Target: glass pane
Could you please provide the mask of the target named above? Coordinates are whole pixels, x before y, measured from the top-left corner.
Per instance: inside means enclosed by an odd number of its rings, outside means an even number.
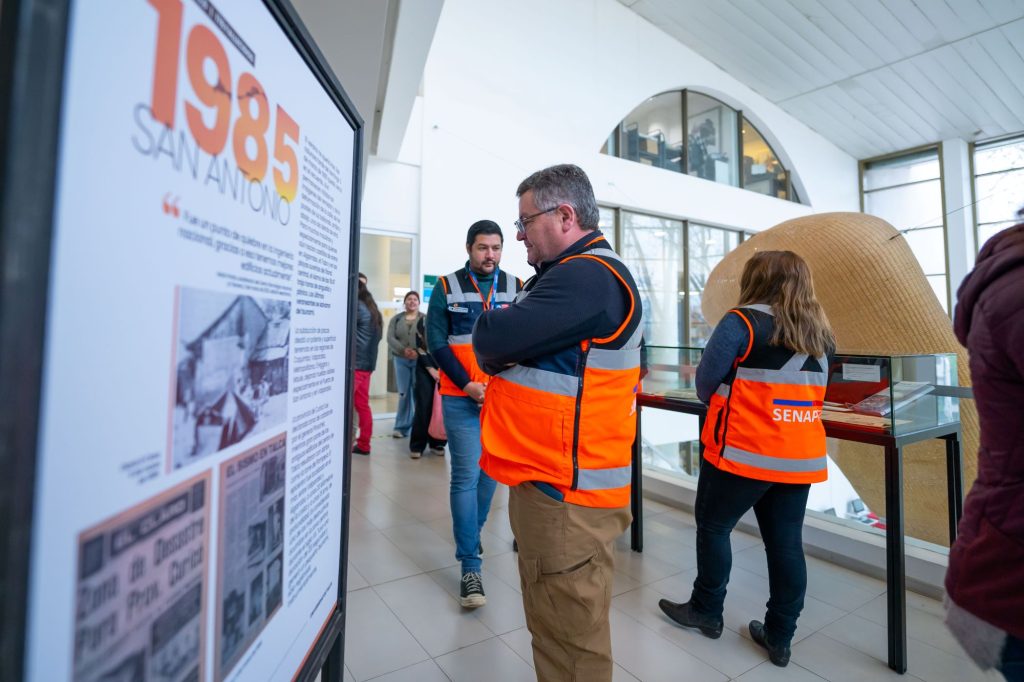
[[[990,238],[999,232],[1013,226],[1020,221],[1005,221],[1005,222],[985,224],[978,226],[978,249],[979,251]]]
[[[404,295],[412,287],[412,240],[408,238],[362,233],[360,237],[360,253],[359,268],[367,277],[367,286],[381,310],[385,332],[392,316],[401,309]],[[398,399],[397,386],[394,376],[394,366],[390,359],[391,355],[386,344],[386,340],[381,338],[375,371],[371,374],[370,391],[370,403],[373,414],[392,413],[396,411]]]
[[[688,251],[689,279],[689,333],[688,346],[704,347],[710,337],[713,328],[704,318],[701,308],[701,296],[711,272],[727,253],[738,246],[740,233],[691,223],[689,227]]]
[[[681,281],[683,270],[683,222],[621,211],[623,244],[619,250],[623,259],[633,274],[641,296],[644,312],[644,334],[647,343],[653,345],[681,345],[683,330]]]
[[[948,303],[947,296],[948,280],[946,274],[940,275],[932,275],[927,277],[928,281],[941,305],[944,312],[948,313]]]
[[[743,146],[743,185],[745,189],[788,200],[787,181],[787,174],[777,157],[767,142],[757,130],[747,119],[743,118],[742,134]]]
[[[738,117],[736,111],[717,100],[694,92],[687,92],[688,173],[693,176],[735,186],[739,185],[738,144]]]
[[[901,231],[913,228],[943,225],[941,186],[939,179],[923,183],[872,192],[864,194],[864,212],[882,218]]]
[[[627,116],[622,122],[621,143],[621,157],[630,160],[661,168],[682,172],[682,111],[681,96],[679,91],[658,95],[647,100]]]
[[[601,206],[599,209],[599,227],[607,240],[614,250],[616,246],[615,221],[615,209]]]
[[[1024,169],[991,175],[976,177],[977,218],[979,223],[989,223],[1015,219],[1017,213],[1024,205]]]
[[[974,159],[974,170],[977,175],[1016,168],[1024,168],[1024,138],[1016,138],[991,145],[979,145],[976,149]]]
[[[864,190],[870,190],[924,180],[940,178],[941,174],[937,148],[925,151],[870,163],[865,165],[864,174]]]
[[[601,148],[600,153],[616,156],[618,152],[617,137],[617,128],[609,134]]]
[[[943,227],[905,232],[904,235],[910,247],[926,275],[943,275],[946,271],[944,234]]]

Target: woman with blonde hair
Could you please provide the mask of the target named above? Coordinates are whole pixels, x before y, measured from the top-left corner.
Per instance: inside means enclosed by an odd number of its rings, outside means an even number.
[[[729,311],[711,335],[696,373],[698,397],[710,406],[701,438],[704,448],[695,506],[698,572],[689,601],[677,603],[664,599],[658,603],[663,612],[680,626],[696,628],[711,639],[722,635],[723,608],[732,562],[730,534],[741,516],[753,507],[767,554],[770,596],[764,621],[752,620],[747,627],[753,640],[767,649],[771,662],[784,667],[790,659],[790,645],[806,592],[806,568],[802,545],[802,527],[810,484],[827,479],[824,427],[820,417],[835,341],[826,316],[816,298],[807,262],[791,251],[765,251],[756,253],[744,266],[738,307]]]

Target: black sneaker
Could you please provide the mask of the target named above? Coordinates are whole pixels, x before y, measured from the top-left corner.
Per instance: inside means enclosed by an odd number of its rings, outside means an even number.
[[[478,572],[469,572],[462,575],[460,595],[460,603],[462,607],[469,608],[477,608],[486,604],[486,599],[482,584],[482,575]]]
[[[680,603],[675,603],[666,599],[660,599],[659,606],[668,617],[681,626],[699,629],[707,637],[716,639],[721,636],[723,629],[723,619],[702,614],[693,609],[690,602]]]
[[[760,621],[752,620],[748,625],[749,632],[753,641],[765,648],[768,652],[771,662],[778,667],[786,667],[790,659],[791,653],[791,649],[789,645],[781,646],[776,646],[769,643],[767,639],[765,626]]]
[[[436,445],[430,447],[431,451],[437,455],[441,456],[445,456],[445,446]]]
[[[359,447],[359,446],[355,446],[351,449],[354,454],[365,455],[370,455],[370,451],[369,450],[365,450]]]

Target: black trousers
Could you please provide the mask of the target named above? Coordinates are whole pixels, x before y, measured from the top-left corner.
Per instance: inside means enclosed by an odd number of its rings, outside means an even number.
[[[774,645],[788,645],[792,639],[803,604],[806,590],[806,567],[802,544],[802,528],[810,485],[775,483],[747,478],[717,469],[706,460],[702,460],[695,503],[698,573],[690,600],[698,612],[721,617],[732,564],[730,534],[740,518],[753,507],[767,554],[770,593],[764,620],[768,638]]]
[[[416,378],[413,389],[413,394],[415,407],[412,427],[409,440],[410,451],[421,452],[425,450],[427,446],[434,447],[442,447],[446,445],[447,440],[438,440],[429,436],[428,429],[432,413],[434,394],[435,381],[420,361],[416,363]]]

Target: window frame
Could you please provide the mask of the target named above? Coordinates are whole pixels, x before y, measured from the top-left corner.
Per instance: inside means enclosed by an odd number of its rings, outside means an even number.
[[[928,229],[942,228],[945,270],[946,313],[951,317],[953,313],[953,300],[950,283],[950,255],[948,225],[948,211],[946,201],[946,178],[944,170],[943,142],[935,142],[859,160],[858,167],[859,208],[861,213],[865,213],[865,195],[870,193],[917,185],[935,181],[935,178],[913,181],[865,190],[865,174],[870,164],[916,155],[935,150],[939,168],[938,178],[940,191],[941,224],[915,227],[910,229]],[[909,230],[901,230],[897,228],[902,236]],[[975,233],[977,233],[977,220],[975,219]],[[973,164],[973,153],[971,159]]]

